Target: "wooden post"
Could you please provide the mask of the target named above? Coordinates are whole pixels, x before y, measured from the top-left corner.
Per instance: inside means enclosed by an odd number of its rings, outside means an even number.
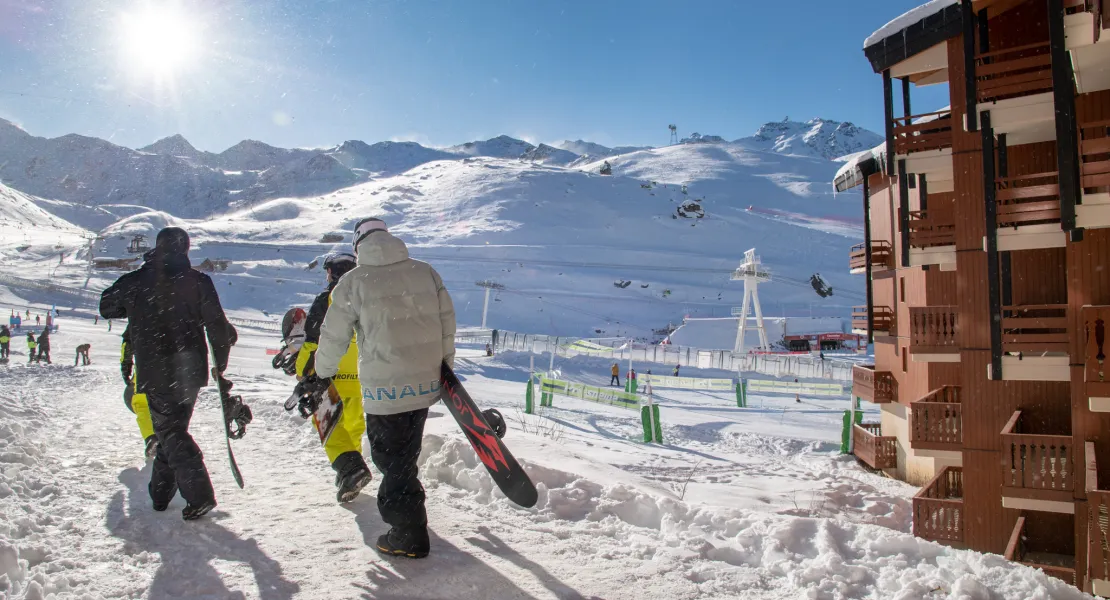
[[[887,175],[894,176],[894,164],[893,157],[895,156],[894,145],[893,120],[893,95],[891,75],[889,69],[883,71],[884,109],[886,152],[888,157],[887,162]]]
[[[873,288],[872,273],[873,265],[871,251],[871,231],[869,185],[869,175],[863,174],[863,183],[864,224],[865,250],[865,287],[867,310],[867,345],[873,344],[874,317],[873,310]]]
[[[997,246],[997,217],[995,159],[995,143],[989,111],[983,111],[980,116],[982,128],[982,156],[985,204],[987,268],[988,274],[988,296],[990,323],[991,355],[991,379],[997,381],[1002,379],[1001,303],[1000,292],[999,254]]]
[[[1062,0],[1047,0],[1050,41],[1051,66],[1055,112],[1059,194],[1061,217],[1061,228],[1066,231],[1076,230],[1076,205],[1081,203],[1079,143],[1077,131],[1078,126],[1076,112],[1074,75],[1070,56],[1065,44],[1064,10]]]
[[[898,184],[900,205],[898,218],[899,220],[899,226],[901,250],[901,267],[909,267],[909,203],[908,176],[906,172],[906,167],[905,160],[903,159],[898,161]]]
[[[973,132],[978,130],[977,119],[977,95],[975,57],[976,52],[975,41],[975,14],[972,8],[972,0],[961,0],[961,6],[963,21],[964,60],[965,82],[965,97],[966,131]]]

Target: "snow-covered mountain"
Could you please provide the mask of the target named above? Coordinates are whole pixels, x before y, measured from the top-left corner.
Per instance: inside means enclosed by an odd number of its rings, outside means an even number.
[[[777,122],[769,122],[760,127],[753,136],[738,139],[733,142],[746,148],[769,151],[784,154],[820,157],[831,160],[849,154],[872,148],[883,141],[880,135],[850,123],[819,118],[815,118],[803,123],[787,119]]]
[[[526,152],[521,156],[521,160],[534,163],[558,166],[567,166],[580,158],[580,156],[572,152],[547,145],[541,143],[540,145]]]
[[[482,156],[498,158],[519,158],[536,147],[525,141],[504,135],[486,140],[470,142],[445,149],[448,153],[470,156]]]
[[[556,147],[583,156],[587,156],[593,159],[597,159],[620,154],[624,154],[652,148],[649,146],[620,146],[611,148],[598,144],[581,140],[569,141],[571,140],[565,140]]]
[[[415,142],[396,142],[388,141],[371,144],[356,140],[350,140],[326,152],[347,167],[353,169],[359,169],[374,173],[391,175],[401,173],[426,162],[454,158],[452,154],[439,150],[425,147]]]
[[[139,149],[140,152],[185,158],[203,166],[214,166],[218,161],[218,155],[198,150],[179,133],[159,140],[154,143]]]

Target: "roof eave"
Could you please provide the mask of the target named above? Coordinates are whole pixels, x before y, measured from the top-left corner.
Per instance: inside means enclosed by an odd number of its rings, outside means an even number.
[[[864,49],[865,55],[871,63],[874,72],[880,73],[913,56],[960,34],[963,26],[962,9],[958,3],[947,7],[918,21]]]

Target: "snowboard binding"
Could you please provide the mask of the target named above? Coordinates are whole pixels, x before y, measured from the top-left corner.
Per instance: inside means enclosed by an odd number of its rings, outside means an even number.
[[[495,409],[486,409],[481,412],[487,423],[499,439],[503,438],[507,432],[507,425],[501,413]]]
[[[330,384],[330,379],[321,379],[313,375],[303,379],[296,385],[293,393],[284,405],[285,410],[292,412],[295,408],[304,419],[310,418],[318,409],[324,398],[324,394],[328,391]]]
[[[290,352],[288,347],[283,347],[281,352],[272,359],[272,366],[274,369],[281,370],[287,375],[296,375],[296,367],[297,357],[296,353]]]
[[[219,388],[227,432],[227,436],[231,439],[240,439],[246,434],[246,426],[252,422],[253,415],[248,405],[244,403],[240,395],[230,396],[230,391],[233,386],[232,382],[224,378],[213,369],[213,373]]]

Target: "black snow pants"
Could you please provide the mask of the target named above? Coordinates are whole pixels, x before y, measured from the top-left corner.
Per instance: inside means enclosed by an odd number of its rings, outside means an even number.
[[[619,378],[616,374],[611,376],[610,386],[620,386]]]
[[[168,392],[156,392],[150,391],[146,393],[150,414],[159,445],[154,461],[148,490],[155,506],[166,506],[178,490],[189,505],[199,505],[215,499],[212,484],[200,449],[190,434],[188,429],[199,390],[193,389]]]
[[[427,409],[388,415],[366,415],[367,435],[370,441],[372,461],[383,474],[377,497],[378,509],[384,522],[400,530],[424,530],[427,526],[424,489],[418,478],[418,467],[417,462],[421,449],[424,426],[428,415]]]
[[[0,344],[0,358],[10,358],[10,342],[8,343],[4,343]]]

